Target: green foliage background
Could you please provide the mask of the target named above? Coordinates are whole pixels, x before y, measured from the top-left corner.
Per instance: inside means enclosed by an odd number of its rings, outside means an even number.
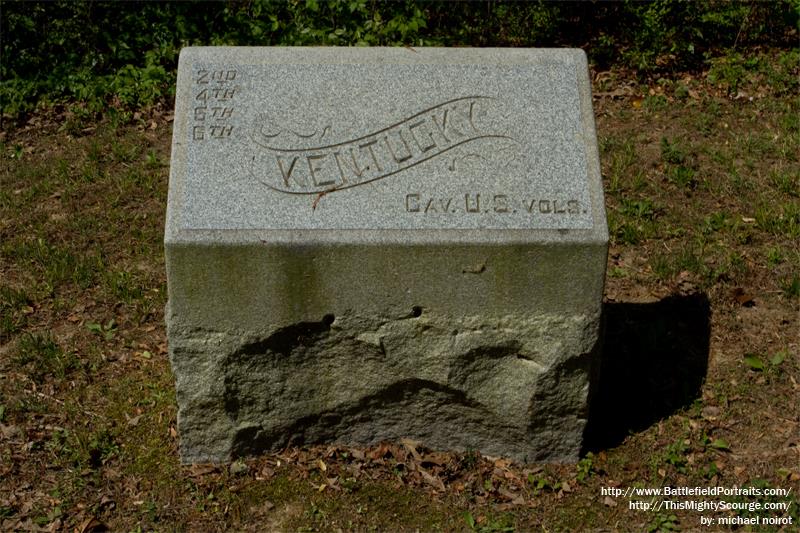
[[[51,2],[2,2],[1,17],[0,100],[5,117],[17,117],[45,104],[80,101],[90,112],[147,105],[172,95],[179,50],[186,45],[326,45],[497,46],[575,46],[585,48],[593,62],[601,67],[615,62],[635,69],[644,76],[669,68],[693,69],[702,67],[709,57],[751,46],[797,47],[800,0],[770,2],[686,1],[672,0],[608,2],[440,2],[356,0],[233,0],[226,2],[118,2],[62,0]]]

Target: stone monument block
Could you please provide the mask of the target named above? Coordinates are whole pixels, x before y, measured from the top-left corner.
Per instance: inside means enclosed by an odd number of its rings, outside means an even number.
[[[586,422],[591,363],[599,347],[600,317],[608,239],[586,57],[582,51],[568,49],[246,48],[184,48],[179,65],[165,242],[168,283],[167,321],[170,359],[176,380],[181,461],[216,462],[291,445],[325,442],[362,445],[407,437],[437,449],[470,449],[523,461],[567,461],[577,459]]]

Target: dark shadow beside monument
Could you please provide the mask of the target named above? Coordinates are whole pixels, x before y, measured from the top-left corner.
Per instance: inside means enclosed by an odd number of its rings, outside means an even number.
[[[589,418],[584,439],[584,451],[597,451],[618,445],[631,433],[643,430],[659,420],[689,405],[700,396],[702,384],[707,374],[710,331],[710,304],[706,295],[701,293],[687,296],[671,296],[655,303],[604,303],[605,323],[605,340],[590,404]]]

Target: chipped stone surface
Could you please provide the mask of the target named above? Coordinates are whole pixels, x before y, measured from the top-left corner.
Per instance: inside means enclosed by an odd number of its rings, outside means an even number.
[[[418,317],[409,316],[382,320],[345,315],[332,322],[306,322],[260,332],[198,330],[170,325],[172,363],[177,379],[183,461],[190,462],[212,461],[300,444],[335,441],[357,445],[409,437],[440,449],[477,449],[487,454],[513,457],[521,461],[573,459],[578,453],[586,419],[587,369],[597,341],[598,317],[585,315],[521,317],[467,318],[425,313]]]
[[[183,462],[223,461],[288,445],[324,442],[363,444],[408,437],[438,449],[471,449],[524,461],[577,459],[586,416],[591,360],[597,349],[608,238],[585,56],[580,50],[190,48],[180,55],[165,244],[169,295],[167,317],[170,357],[176,379],[181,458]]]

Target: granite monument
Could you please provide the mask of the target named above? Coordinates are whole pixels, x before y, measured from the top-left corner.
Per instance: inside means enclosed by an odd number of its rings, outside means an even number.
[[[176,381],[181,460],[185,462],[216,462],[289,445],[328,442],[362,445],[406,437],[438,449],[473,450],[523,461],[575,461],[586,422],[591,369],[599,347],[601,308],[608,239],[586,55],[572,49],[277,48],[185,48],[180,55],[165,239],[168,291],[167,321],[170,358]]]

